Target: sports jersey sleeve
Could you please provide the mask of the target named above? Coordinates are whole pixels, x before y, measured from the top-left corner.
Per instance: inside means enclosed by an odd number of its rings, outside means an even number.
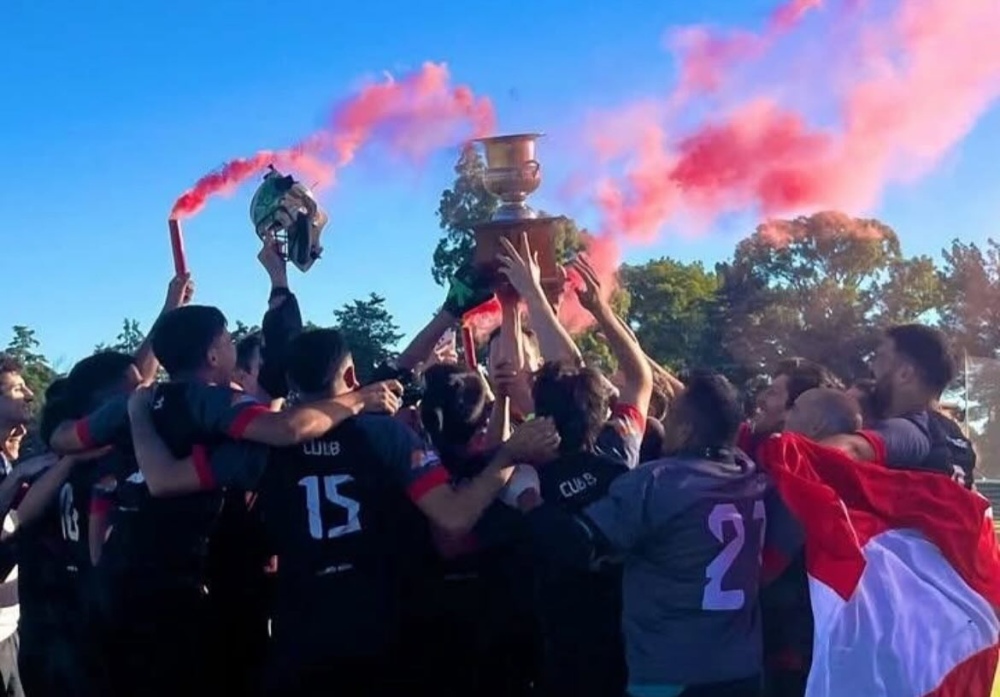
[[[928,435],[909,419],[901,418],[890,418],[877,423],[865,434],[870,439],[873,434],[880,438],[884,445],[885,464],[891,467],[895,466],[902,467],[917,465],[924,461],[930,454],[930,441]]]
[[[435,488],[449,483],[450,479],[437,454],[426,446],[413,432],[391,417],[369,417],[358,419],[357,424],[365,434],[378,459],[387,467],[390,473],[406,490],[411,500],[416,501]]]
[[[644,535],[647,525],[647,504],[650,498],[654,478],[652,468],[639,468],[623,474],[612,483],[606,496],[587,507],[580,516],[585,524],[600,534],[615,553],[625,552],[635,547]]]
[[[216,385],[206,385],[191,383],[186,390],[186,396],[190,413],[198,426],[206,432],[226,436],[235,440],[240,440],[250,423],[260,415],[270,413],[270,409],[259,402],[251,396],[230,388]]]
[[[213,448],[197,445],[193,446],[191,455],[201,488],[207,490],[231,487],[244,490],[253,490],[259,481],[267,463],[269,449],[265,446],[245,441],[229,441]]]
[[[112,444],[117,434],[128,422],[128,403],[126,397],[122,396],[110,400],[103,405],[99,409],[83,418],[77,420],[74,425],[76,435],[84,450]]]
[[[622,461],[630,468],[634,467],[638,464],[643,435],[645,428],[645,418],[637,406],[627,405],[616,405],[610,418],[598,436],[595,449],[599,454]]]

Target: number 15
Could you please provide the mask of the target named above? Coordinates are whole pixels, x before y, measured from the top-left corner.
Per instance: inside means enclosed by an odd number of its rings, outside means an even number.
[[[311,476],[302,479],[297,483],[305,488],[310,533],[313,539],[331,539],[361,531],[361,525],[359,517],[360,509],[359,502],[340,493],[337,487],[354,480],[350,475],[329,475],[322,478],[324,495],[327,502],[346,510],[347,520],[345,524],[332,527],[324,531],[325,527],[322,520],[320,489],[320,476]]]

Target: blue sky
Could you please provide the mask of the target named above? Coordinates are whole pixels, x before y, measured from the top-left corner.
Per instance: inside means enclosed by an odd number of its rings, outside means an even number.
[[[774,4],[765,0],[703,0],[697,4],[632,0],[589,4],[567,0],[491,3],[389,1],[351,4],[306,0],[285,7],[258,0],[170,1],[81,3],[64,0],[16,0],[4,7],[0,48],[0,81],[6,94],[0,114],[0,149],[6,174],[0,193],[0,209],[5,210],[4,302],[0,307],[0,343],[12,324],[33,326],[50,358],[63,368],[118,332],[123,316],[137,317],[147,326],[157,311],[172,271],[164,219],[175,197],[200,176],[228,159],[268,147],[280,148],[318,128],[328,107],[367,77],[414,68],[426,60],[447,61],[455,79],[494,99],[501,131],[543,130],[557,139],[593,110],[668,91],[674,68],[660,46],[667,26],[699,22],[758,27]],[[453,152],[442,152],[419,171],[364,160],[344,171],[337,187],[322,199],[332,217],[324,237],[325,257],[306,276],[292,270],[292,283],[309,318],[323,324],[343,302],[379,291],[408,335],[418,329],[444,293],[429,277],[430,255],[439,234],[435,212],[440,191],[451,182]],[[999,235],[1000,113],[993,108],[932,175],[915,184],[889,190],[875,213],[898,230],[908,253],[936,253],[954,236],[977,240]],[[218,198],[186,226],[189,261],[198,282],[198,302],[220,305],[232,319],[258,322],[267,296],[266,278],[254,259],[258,247],[247,220],[250,185],[229,198]],[[730,255],[734,240],[751,230],[751,217],[729,217],[697,242],[664,235],[656,244],[627,250],[629,262],[662,255],[713,262]],[[542,187],[536,202],[557,211],[555,193]],[[540,157],[549,172],[559,173],[559,162],[546,157],[544,144]]]

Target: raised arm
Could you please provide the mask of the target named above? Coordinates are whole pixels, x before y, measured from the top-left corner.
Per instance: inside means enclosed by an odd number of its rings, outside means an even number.
[[[399,398],[404,390],[398,381],[390,380],[367,386],[359,390],[333,398],[298,405],[279,412],[272,411],[252,398],[220,386],[193,386],[189,392],[189,408],[195,421],[204,431],[226,436],[234,440],[244,440],[271,446],[283,447],[319,437],[343,421],[364,411],[394,414],[399,407]]]
[[[583,282],[583,287],[576,290],[582,306],[592,314],[603,332],[610,348],[616,358],[625,379],[624,383],[619,389],[619,403],[636,407],[644,420],[648,410],[653,384],[653,375],[648,361],[637,341],[615,314],[608,302],[602,295],[599,281],[596,272],[582,254],[573,264],[573,268],[578,272]]]
[[[160,365],[153,354],[152,345],[152,338],[156,329],[156,324],[163,315],[190,302],[193,296],[194,284],[189,274],[175,276],[169,283],[163,307],[157,319],[134,355],[134,361],[138,369],[143,382],[150,383],[155,380]]]
[[[148,391],[137,391],[129,401],[129,411],[132,436],[137,464],[153,497],[170,497],[229,486],[252,487],[262,472],[267,456],[267,447],[245,442],[228,442],[210,452],[202,445],[194,445],[190,456],[176,459],[154,429]]]
[[[454,327],[464,314],[490,299],[493,292],[485,277],[469,263],[459,268],[451,282],[444,304],[425,327],[412,339],[402,352],[396,362],[398,367],[409,370],[413,370],[432,353],[439,338],[450,328]]]
[[[500,238],[504,250],[499,257],[500,267],[499,272],[505,276],[524,301],[532,321],[532,328],[536,333],[543,358],[547,361],[567,362],[578,365],[582,365],[582,355],[572,338],[559,321],[553,308],[541,287],[537,255],[533,253],[529,246],[526,233],[521,235],[520,250],[516,249],[506,238]]]

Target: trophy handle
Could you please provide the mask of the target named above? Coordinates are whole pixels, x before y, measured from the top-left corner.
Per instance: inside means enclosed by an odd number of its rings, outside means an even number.
[[[539,174],[540,170],[540,163],[536,160],[528,160],[523,163],[522,168],[530,171],[531,178],[535,177]]]

